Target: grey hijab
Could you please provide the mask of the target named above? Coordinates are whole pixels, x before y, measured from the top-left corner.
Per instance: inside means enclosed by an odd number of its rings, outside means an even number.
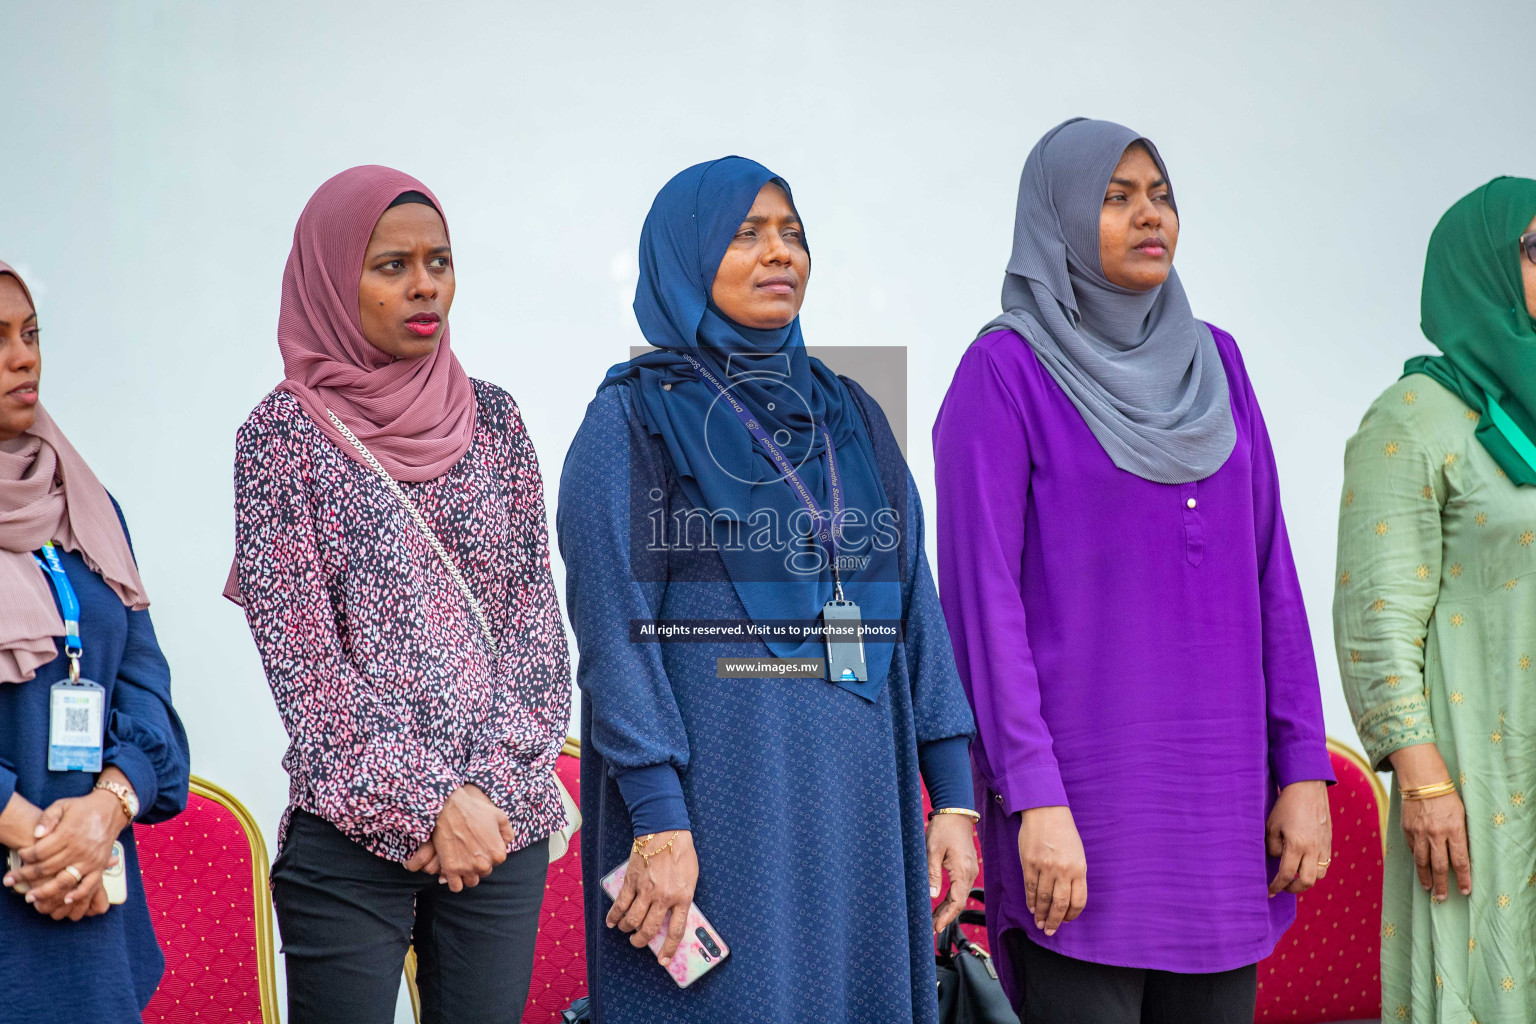
[[[1038,142],[1026,160],[1020,184],[1013,248],[1002,291],[1003,314],[983,327],[982,335],[1005,327],[1023,336],[1067,395],[1116,466],[1155,483],[1186,483],[1206,478],[1220,469],[1234,448],[1235,432],[1224,366],[1208,326],[1195,319],[1175,270],[1160,287],[1141,293],[1112,284],[1102,273],[1098,226],[1105,189],[1126,148],[1137,141],[1145,145],[1166,179],[1168,173],[1154,144],[1122,125],[1077,117],[1055,127]]]

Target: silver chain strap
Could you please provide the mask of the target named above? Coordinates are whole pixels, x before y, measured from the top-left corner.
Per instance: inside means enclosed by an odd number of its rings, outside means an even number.
[[[413,501],[369,450],[328,407],[326,411],[331,422],[348,442],[358,451],[410,514],[464,597],[479,625],[485,640],[493,656],[498,654],[498,647],[488,620],[479,602],[472,592],[452,558]]]

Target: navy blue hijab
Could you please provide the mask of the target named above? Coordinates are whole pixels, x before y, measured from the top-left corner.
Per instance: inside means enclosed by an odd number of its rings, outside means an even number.
[[[838,377],[805,351],[799,319],[778,330],[757,330],[735,324],[709,298],[717,268],[763,186],[773,182],[793,201],[788,183],[754,161],[732,156],[693,166],[673,177],[658,193],[641,232],[635,313],[645,339],[659,349],[611,368],[602,388],[621,382],[632,388],[634,413],[665,448],[682,490],[696,508],[710,513],[714,539],[739,598],[753,620],[815,621],[834,590],[830,566],[815,575],[789,567],[789,555],[817,550],[800,503],[769,458],[732,411],[696,373],[683,352],[700,361],[730,388],[780,446],[822,508],[831,511],[825,459],[827,434],[832,438],[846,507],[861,512],[866,523],[890,505],[881,481],[867,427],[848,389]],[[895,533],[850,524],[838,554],[857,558],[864,564],[841,572],[845,597],[858,603],[864,621],[893,622],[901,617],[901,589]],[[838,684],[871,701],[879,695],[890,669],[892,643],[864,644],[869,681]],[[778,657],[821,657],[826,652],[820,639],[804,643],[767,642]],[[775,522],[776,544],[752,544]],[[799,567],[816,564],[814,555],[796,560]]]

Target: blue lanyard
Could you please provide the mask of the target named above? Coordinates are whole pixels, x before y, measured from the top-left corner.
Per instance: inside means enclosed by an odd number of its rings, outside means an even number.
[[[683,352],[685,356],[702,378],[735,413],[754,438],[765,450],[774,464],[814,520],[818,540],[827,547],[830,553],[835,589],[835,599],[841,601],[843,597],[837,559],[839,523],[843,510],[843,496],[832,437],[817,423],[814,428],[824,435],[828,460],[828,475],[832,512],[830,519],[803,481],[788,458],[751,413],[711,371],[690,354]]]
[[[47,542],[42,546],[43,558],[33,558],[49,577],[56,591],[63,615],[65,628],[64,649],[70,660],[70,682],[76,682],[79,678],[79,663],[83,650],[80,633],[80,603],[52,542]]]

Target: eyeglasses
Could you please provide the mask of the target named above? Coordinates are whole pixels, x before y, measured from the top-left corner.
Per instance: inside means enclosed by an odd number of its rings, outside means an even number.
[[[1522,235],[1520,239],[1520,245],[1526,257],[1531,263],[1536,264],[1536,230]]]

